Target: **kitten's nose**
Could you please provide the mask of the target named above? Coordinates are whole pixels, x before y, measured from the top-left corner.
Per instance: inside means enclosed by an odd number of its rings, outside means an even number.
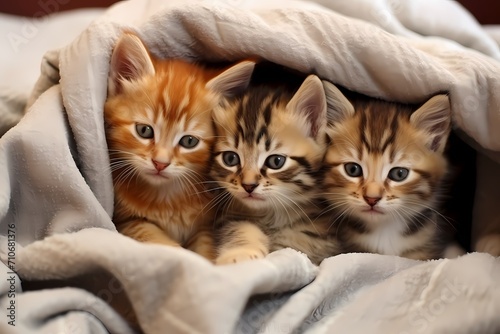
[[[257,183],[253,183],[251,184],[242,184],[242,186],[245,190],[249,194],[253,192],[253,191],[258,185]]]
[[[368,204],[373,207],[374,206],[381,200],[381,197],[371,197],[363,196],[363,197],[367,204]]]
[[[163,170],[170,165],[169,164],[169,163],[160,162],[156,160],[152,159],[154,166],[158,172]]]

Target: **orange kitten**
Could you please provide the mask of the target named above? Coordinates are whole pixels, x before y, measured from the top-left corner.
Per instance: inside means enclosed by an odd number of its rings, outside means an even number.
[[[108,98],[105,104],[104,113],[115,195],[114,222],[120,232],[139,241],[156,243],[187,248],[212,260],[214,256],[212,229],[215,211],[211,209],[211,193],[206,186],[209,182],[207,174],[210,168],[215,137],[211,119],[212,109],[218,104],[221,97],[245,89],[253,72],[254,62],[243,61],[222,72],[208,69],[184,61],[159,59],[151,55],[145,45],[136,35],[127,33],[120,38],[114,49],[111,60],[108,87]]]

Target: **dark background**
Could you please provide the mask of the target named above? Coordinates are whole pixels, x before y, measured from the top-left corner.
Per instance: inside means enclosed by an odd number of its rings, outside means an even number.
[[[28,16],[39,16],[43,14],[64,10],[69,10],[84,7],[106,7],[118,1],[114,0],[29,0],[13,1],[5,0],[0,2],[0,12]],[[459,2],[471,12],[478,20],[481,24],[500,24],[500,1],[496,0],[460,0]]]

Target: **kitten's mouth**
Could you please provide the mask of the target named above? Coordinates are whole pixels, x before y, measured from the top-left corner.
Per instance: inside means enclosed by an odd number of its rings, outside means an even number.
[[[159,172],[150,172],[152,173],[147,173],[152,177],[158,179],[168,179],[170,178],[166,175]]]
[[[369,207],[371,208],[367,208],[363,210],[362,211],[362,212],[372,214],[384,214],[384,212],[379,209],[374,207]]]
[[[246,201],[264,201],[265,199],[259,195],[253,194],[247,194],[245,193],[241,198]]]

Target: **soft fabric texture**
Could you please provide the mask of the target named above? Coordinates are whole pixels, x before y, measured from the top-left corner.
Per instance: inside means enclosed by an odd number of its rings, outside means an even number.
[[[0,102],[0,136],[17,123],[23,115],[28,97],[35,83],[40,75],[40,60],[47,51],[65,46],[69,43],[96,18],[102,14],[105,9],[81,9],[79,10],[58,13],[39,18],[33,18],[21,17],[0,13],[0,30],[4,37],[0,43],[2,50],[0,54]]]
[[[137,31],[157,56],[216,61],[258,56],[304,72],[314,72],[323,78],[365,94],[403,102],[422,102],[438,92],[450,92],[454,126],[480,153],[478,188],[474,223],[477,239],[483,231],[500,232],[498,197],[493,193],[500,188],[500,95],[500,52],[497,45],[455,1],[321,1],[322,6],[314,2],[273,1],[150,1],[132,0],[114,5],[65,48],[48,52],[42,62],[42,72],[32,92],[26,117],[0,139],[0,240],[3,277],[0,282],[0,307],[8,314],[7,306],[14,305],[15,328],[5,315],[0,323],[0,333],[48,333],[63,332],[96,333],[133,333],[107,302],[122,303],[127,293],[145,333],[330,333],[334,332],[407,333],[495,333],[500,331],[500,260],[477,252],[457,259],[423,262],[371,254],[345,254],[327,259],[317,268],[302,254],[288,248],[271,254],[265,259],[241,264],[216,267],[187,250],[138,243],[117,233],[112,222],[113,192],[102,116],[112,46],[123,28]]]

